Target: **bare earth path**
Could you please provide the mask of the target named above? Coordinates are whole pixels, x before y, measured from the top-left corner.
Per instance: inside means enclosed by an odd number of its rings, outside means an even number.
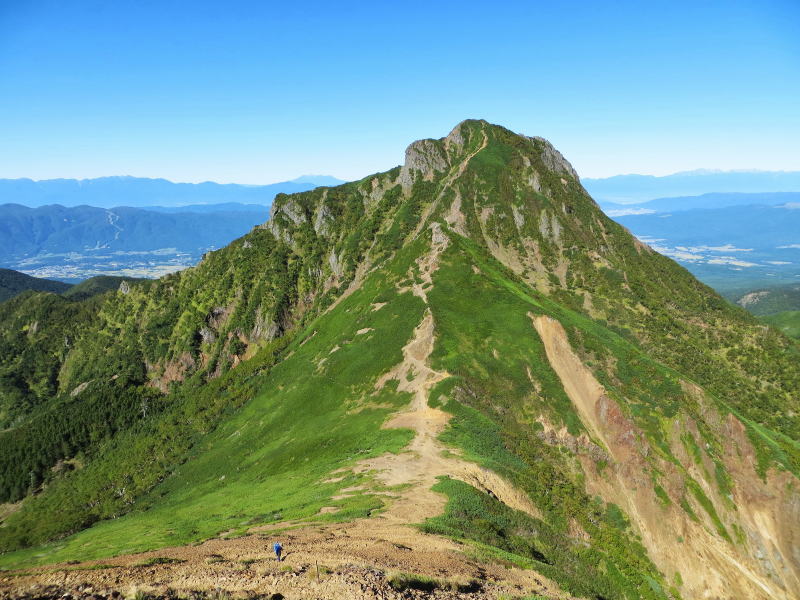
[[[287,551],[284,562],[276,562],[270,548],[275,537],[256,535],[230,540],[215,539],[196,546],[184,546],[79,565],[61,565],[40,570],[35,574],[23,576],[0,576],[0,597],[42,597],[47,585],[64,591],[69,589],[74,597],[79,587],[92,587],[86,594],[107,596],[113,590],[132,597],[137,590],[164,596],[168,589],[184,593],[191,590],[223,590],[237,596],[282,594],[286,599],[361,599],[422,597],[445,598],[472,598],[523,597],[534,593],[561,598],[553,585],[533,572],[486,563],[465,556],[463,547],[444,539],[375,519],[343,524],[305,527],[279,535]],[[396,592],[390,587],[384,574],[392,571],[414,573],[464,583],[474,580],[480,582],[480,590],[460,593],[444,590],[428,595]],[[148,566],[135,566],[155,557],[186,561]],[[90,570],[92,564],[110,565],[106,568]],[[321,573],[317,581],[317,565]]]

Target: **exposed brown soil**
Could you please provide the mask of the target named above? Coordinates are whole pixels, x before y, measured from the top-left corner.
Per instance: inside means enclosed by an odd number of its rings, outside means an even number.
[[[409,428],[417,434],[404,451],[398,454],[387,454],[360,463],[356,468],[357,472],[375,471],[378,480],[388,486],[409,485],[390,506],[383,518],[394,519],[399,523],[420,523],[426,519],[440,514],[444,510],[445,498],[429,489],[443,476],[459,479],[491,494],[509,506],[539,517],[540,513],[527,496],[494,472],[460,458],[438,440],[450,417],[449,413],[429,405],[430,390],[439,382],[448,377],[449,373],[432,370],[428,360],[434,348],[435,330],[433,315],[427,309],[422,320],[414,331],[412,338],[403,349],[403,361],[379,378],[375,386],[378,390],[390,380],[398,380],[398,391],[412,393],[412,400],[408,408],[397,414],[383,426],[390,428]],[[432,277],[438,266],[439,256],[450,242],[439,223],[432,223],[431,228],[431,250],[417,261],[420,282],[415,281],[407,290],[420,297],[427,304],[426,292],[432,285]]]
[[[403,349],[404,360],[378,380],[376,387],[382,387],[390,379],[398,380],[398,390],[413,393],[411,405],[386,423],[385,427],[411,429],[417,433],[407,448],[399,454],[386,454],[360,463],[355,470],[359,472],[375,471],[377,480],[388,486],[408,486],[389,507],[383,517],[401,523],[419,523],[430,517],[438,515],[444,510],[445,497],[429,489],[443,476],[459,479],[491,494],[507,505],[538,517],[539,512],[526,495],[494,472],[462,459],[451,452],[437,439],[451,416],[440,409],[429,406],[428,399],[431,388],[437,383],[447,377],[447,373],[434,371],[426,363],[434,345],[434,321],[430,312],[426,312],[412,339]]]
[[[468,556],[468,548],[436,536],[426,535],[411,527],[399,526],[390,518],[377,517],[346,524],[308,526],[274,535],[254,535],[230,540],[214,539],[199,545],[173,548],[74,565],[41,568],[31,575],[0,576],[0,597],[44,597],[44,586],[54,586],[63,593],[67,589],[74,595],[81,586],[91,586],[93,595],[109,596],[112,589],[131,597],[138,590],[164,596],[168,589],[184,594],[193,590],[221,590],[238,595],[257,594],[267,596],[278,592],[288,599],[357,599],[429,597],[434,598],[496,598],[503,594],[518,597],[536,593],[555,598],[566,598],[554,585],[536,573],[484,562]],[[472,584],[471,591],[458,592],[447,589],[428,594],[394,591],[387,579],[400,572],[428,575],[446,584]],[[279,538],[285,548],[284,560],[278,564],[271,550],[272,542]],[[157,558],[170,559],[183,562],[137,566]],[[109,565],[108,569],[90,569],[91,565]],[[32,593],[37,585],[39,594]]]
[[[800,499],[789,484],[792,475],[771,472],[766,482],[756,475],[754,453],[741,423],[732,414],[724,421],[707,405],[707,417],[729,442],[724,459],[726,469],[734,475],[733,509],[723,510],[726,505],[718,489],[708,484],[691,457],[687,456],[679,441],[671,448],[686,470],[714,503],[730,531],[736,527],[744,533],[745,542],[733,543],[716,534],[715,525],[706,512],[685,489],[684,476],[673,463],[658,459],[657,467],[662,474],[662,483],[673,500],[667,507],[656,498],[650,476],[652,465],[646,458],[640,432],[575,353],[561,323],[549,317],[530,315],[545,348],[547,357],[592,438],[607,450],[611,462],[604,473],[599,472],[589,454],[579,454],[586,477],[587,491],[624,508],[653,561],[669,578],[679,572],[683,583],[681,592],[688,598],[787,600],[798,597],[800,586],[798,579],[797,541],[800,537]],[[687,419],[675,421],[676,439],[682,434],[696,432],[696,424]],[[677,502],[682,496],[690,503],[700,522],[693,521]],[[703,391],[690,385],[701,405],[705,404]],[[713,473],[713,465],[708,464],[705,469]]]

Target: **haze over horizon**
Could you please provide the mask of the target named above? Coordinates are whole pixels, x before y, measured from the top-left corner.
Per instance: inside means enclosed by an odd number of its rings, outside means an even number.
[[[309,182],[316,183],[320,185],[332,185],[338,182],[344,182],[347,180],[339,179],[333,175],[323,174],[305,174],[292,178],[283,178],[272,181],[268,181],[256,183],[222,182],[208,179],[195,181],[181,181],[170,179],[166,177],[159,177],[141,176],[124,173],[115,174],[99,175],[95,177],[64,177],[44,178],[38,179],[27,177],[0,177],[0,180],[27,180],[35,182],[42,182],[64,180],[72,180],[80,182],[107,179],[141,179],[162,180],[177,184],[200,184],[235,185],[241,185],[257,187],[260,186],[266,186],[278,183],[305,183]],[[331,183],[322,183],[323,181]]]
[[[247,2],[223,6],[210,2],[153,4],[38,1],[0,6],[0,178],[90,178],[122,173],[177,181],[255,184],[290,179],[311,171],[353,180],[403,161],[398,149],[419,138],[445,134],[463,118],[483,118],[524,134],[545,136],[568,157],[582,177],[592,178],[627,173],[661,175],[700,168],[790,170],[800,165],[800,118],[795,103],[800,94],[800,7],[793,1],[641,4],[626,2],[604,7],[582,2],[560,5],[512,3],[485,11],[479,3],[403,4],[361,8],[358,3],[287,6]]]
[[[90,181],[100,179],[126,178],[135,179],[162,179],[171,183],[182,184],[202,184],[206,183],[224,185],[266,186],[284,182],[298,183],[313,182],[322,185],[335,185],[339,182],[353,181],[340,178],[333,174],[305,174],[292,178],[281,178],[274,180],[251,183],[243,183],[235,181],[217,181],[209,179],[193,181],[182,181],[171,179],[167,177],[156,177],[133,175],[125,173],[100,175],[94,177],[59,177],[38,179],[29,177],[0,177],[0,180],[30,180],[36,182],[63,180]],[[763,169],[712,169],[699,168],[660,175],[655,175],[647,173],[616,173],[600,177],[581,177],[582,180],[596,181],[624,177],[649,177],[660,179],[673,176],[694,175],[756,174],[789,174],[800,173],[800,169],[769,170]]]

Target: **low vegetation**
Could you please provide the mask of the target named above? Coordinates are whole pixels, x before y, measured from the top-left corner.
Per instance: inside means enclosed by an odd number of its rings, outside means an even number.
[[[778,329],[788,336],[796,339],[800,339],[800,310],[782,312],[762,317],[762,320],[777,329]]]

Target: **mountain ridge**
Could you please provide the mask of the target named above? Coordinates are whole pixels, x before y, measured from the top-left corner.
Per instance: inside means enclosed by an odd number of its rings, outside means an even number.
[[[10,299],[27,291],[53,293],[75,301],[85,300],[95,295],[117,288],[124,282],[129,282],[137,281],[133,278],[99,276],[86,279],[77,284],[66,283],[59,281],[35,278],[13,270],[0,268],[0,303]]]
[[[755,193],[800,192],[800,171],[700,171],[676,172],[675,174],[662,176],[642,175],[634,174],[620,175],[604,178],[584,178],[582,182],[591,195],[601,202],[615,202],[628,204],[645,202],[653,199],[674,196],[692,196],[710,193]]]
[[[296,180],[263,185],[223,184],[214,182],[188,183],[174,182],[161,178],[147,178],[128,176],[110,176],[90,179],[62,179],[34,180],[26,178],[12,179],[0,179],[0,203],[16,203],[33,208],[50,204],[61,204],[67,206],[89,205],[104,208],[120,206],[140,207],[150,205],[178,206],[189,204],[208,204],[226,202],[268,205],[277,193],[305,191],[317,187],[321,177],[329,184],[335,179],[328,176],[304,176]]]
[[[800,197],[800,192],[745,193],[741,192],[731,192],[729,193],[707,193],[695,196],[660,197],[636,203],[618,204],[610,202],[601,202],[602,207],[605,211],[641,209],[653,212],[667,212],[704,209],[722,208],[736,206],[765,205],[777,206],[797,202]]]
[[[450,415],[438,438],[451,452],[499,478],[492,481],[455,473],[433,487],[447,498],[443,514],[426,514],[423,528],[535,569],[574,596],[677,598],[711,591],[721,597],[788,598],[798,591],[797,564],[790,551],[797,538],[798,433],[796,345],[729,304],[679,266],[640,243],[600,211],[562,155],[543,139],[521,136],[483,121],[467,120],[441,139],[413,142],[402,165],[353,183],[275,198],[269,221],[189,270],[119,292],[85,321],[86,330],[55,363],[57,394],[76,396],[62,407],[114,402],[121,410],[110,425],[120,432],[81,443],[89,462],[64,476],[44,473],[48,486],[4,520],[0,541],[5,550],[17,549],[96,525],[50,546],[0,557],[8,565],[145,550],[291,520],[353,519],[380,509],[394,519],[390,475],[408,477],[399,467],[421,432],[380,427],[404,416],[403,408]],[[9,481],[19,484],[34,465],[22,449],[1,466],[7,499]],[[46,398],[31,413],[18,406],[17,443],[33,443]],[[13,328],[16,349],[37,341],[37,334],[18,333],[37,316],[18,304]],[[56,445],[36,450],[46,464],[72,458]],[[535,508],[525,511],[511,499],[518,494]],[[426,483],[399,479],[425,495]],[[200,506],[215,508],[196,519]]]
[[[0,302],[4,301],[28,290],[53,292],[54,293],[59,293],[67,291],[72,285],[57,281],[37,278],[9,269],[0,268]]]

